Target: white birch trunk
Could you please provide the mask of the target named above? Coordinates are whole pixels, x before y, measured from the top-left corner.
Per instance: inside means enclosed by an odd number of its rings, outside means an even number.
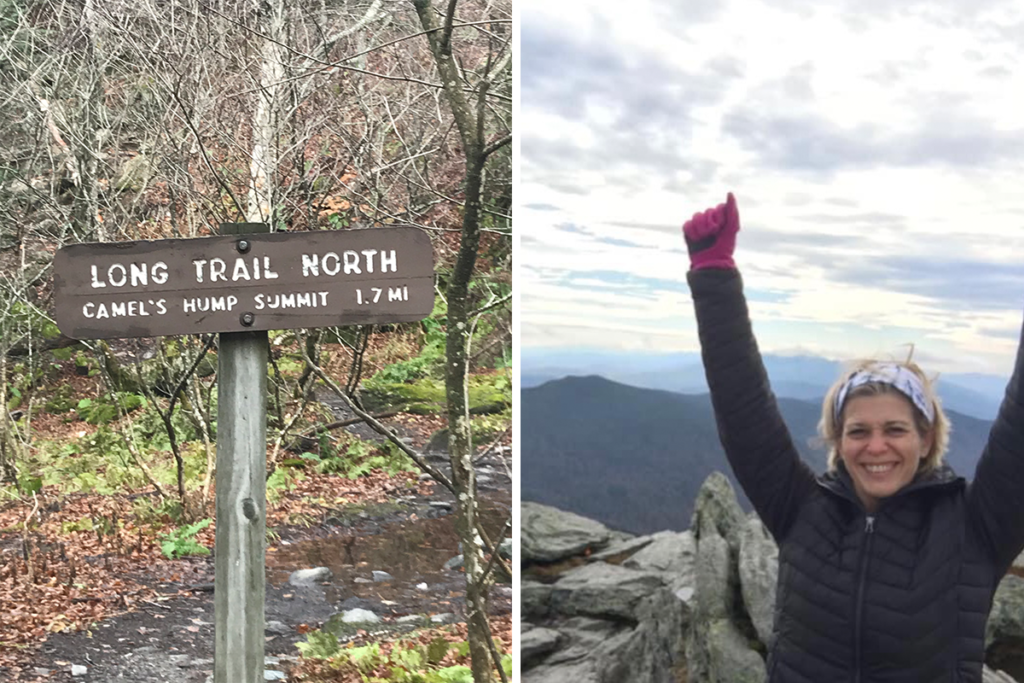
[[[255,6],[256,11],[267,13],[261,32],[270,39],[263,39],[260,51],[260,79],[253,121],[253,132],[249,187],[246,209],[246,221],[268,223],[274,231],[274,206],[276,199],[276,182],[279,161],[278,144],[282,92],[285,73],[283,60],[284,26],[284,9],[282,0],[271,0],[265,3],[256,1]]]

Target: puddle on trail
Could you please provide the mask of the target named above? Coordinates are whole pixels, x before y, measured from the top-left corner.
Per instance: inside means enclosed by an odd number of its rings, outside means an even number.
[[[323,586],[328,601],[337,604],[354,597],[385,605],[396,615],[449,611],[453,591],[460,597],[464,590],[464,573],[445,568],[444,564],[460,553],[454,525],[456,516],[452,513],[441,517],[399,521],[383,527],[379,533],[371,535],[348,534],[315,539],[280,546],[276,552],[267,554],[268,582],[277,585],[287,584],[289,574],[296,569],[324,566],[332,571],[333,579]],[[481,515],[485,531],[494,540],[510,514],[510,502],[486,498],[481,500]],[[373,570],[386,571],[394,578],[386,582],[373,582]],[[427,583],[427,591],[416,588],[420,583]]]

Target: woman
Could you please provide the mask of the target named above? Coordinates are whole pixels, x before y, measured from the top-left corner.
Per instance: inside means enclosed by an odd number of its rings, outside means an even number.
[[[724,204],[695,215],[682,226],[692,263],[688,278],[695,305],[704,362],[721,439],[737,479],[779,546],[779,574],[774,629],[768,660],[769,683],[964,683],[982,681],[985,627],[995,588],[1024,544],[1024,389],[1020,386],[1021,354],[971,484],[956,475],[941,461],[948,439],[948,423],[927,379],[914,363],[863,362],[831,389],[823,407],[822,433],[831,448],[829,472],[817,477],[799,457],[778,410],[753,335],[739,275],[732,258],[740,221],[732,193]]]

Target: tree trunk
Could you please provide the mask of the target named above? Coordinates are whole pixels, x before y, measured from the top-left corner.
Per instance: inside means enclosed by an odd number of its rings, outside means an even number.
[[[103,70],[100,61],[104,31],[96,11],[96,0],[85,0],[82,16],[82,31],[86,38],[86,49],[83,58],[82,79],[79,85],[82,103],[80,112],[75,150],[77,155],[77,167],[80,175],[76,195],[76,211],[81,233],[90,240],[105,242],[108,238],[99,210],[99,187],[98,182],[99,160],[103,140],[104,98]]]
[[[271,232],[276,229],[275,221],[276,183],[279,162],[278,143],[282,85],[285,75],[283,60],[284,24],[284,8],[281,0],[271,0],[267,2],[255,1],[256,12],[266,15],[262,29],[268,39],[261,40],[259,88],[256,94],[256,109],[253,117],[250,180],[246,211],[246,221],[271,224]]]
[[[489,625],[487,621],[490,578],[485,574],[481,540],[477,531],[478,515],[475,471],[472,462],[473,451],[468,408],[468,349],[471,330],[469,323],[469,284],[476,262],[480,236],[480,195],[485,157],[483,151],[482,110],[475,115],[463,91],[457,68],[451,52],[450,18],[454,15],[455,0],[451,0],[448,13],[449,23],[441,32],[429,0],[412,0],[427,35],[433,56],[442,80],[444,93],[456,121],[466,158],[465,204],[458,257],[448,288],[448,306],[446,348],[446,388],[452,482],[457,492],[457,532],[462,544],[466,582],[467,628],[473,678],[476,683],[493,682]]]

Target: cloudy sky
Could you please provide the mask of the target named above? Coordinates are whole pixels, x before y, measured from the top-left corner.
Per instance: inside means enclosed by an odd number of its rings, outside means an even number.
[[[723,201],[728,190],[737,195],[742,227],[737,252],[761,349],[773,353],[815,353],[834,359],[900,351],[912,341],[918,359],[937,371],[1009,373],[1021,326],[1024,286],[1024,5],[1016,0],[904,2],[879,0],[633,0],[626,3],[568,0],[518,0],[521,33],[520,173],[517,191],[518,268],[522,345],[528,349],[598,348],[657,353],[698,349],[679,225],[693,213]]]

